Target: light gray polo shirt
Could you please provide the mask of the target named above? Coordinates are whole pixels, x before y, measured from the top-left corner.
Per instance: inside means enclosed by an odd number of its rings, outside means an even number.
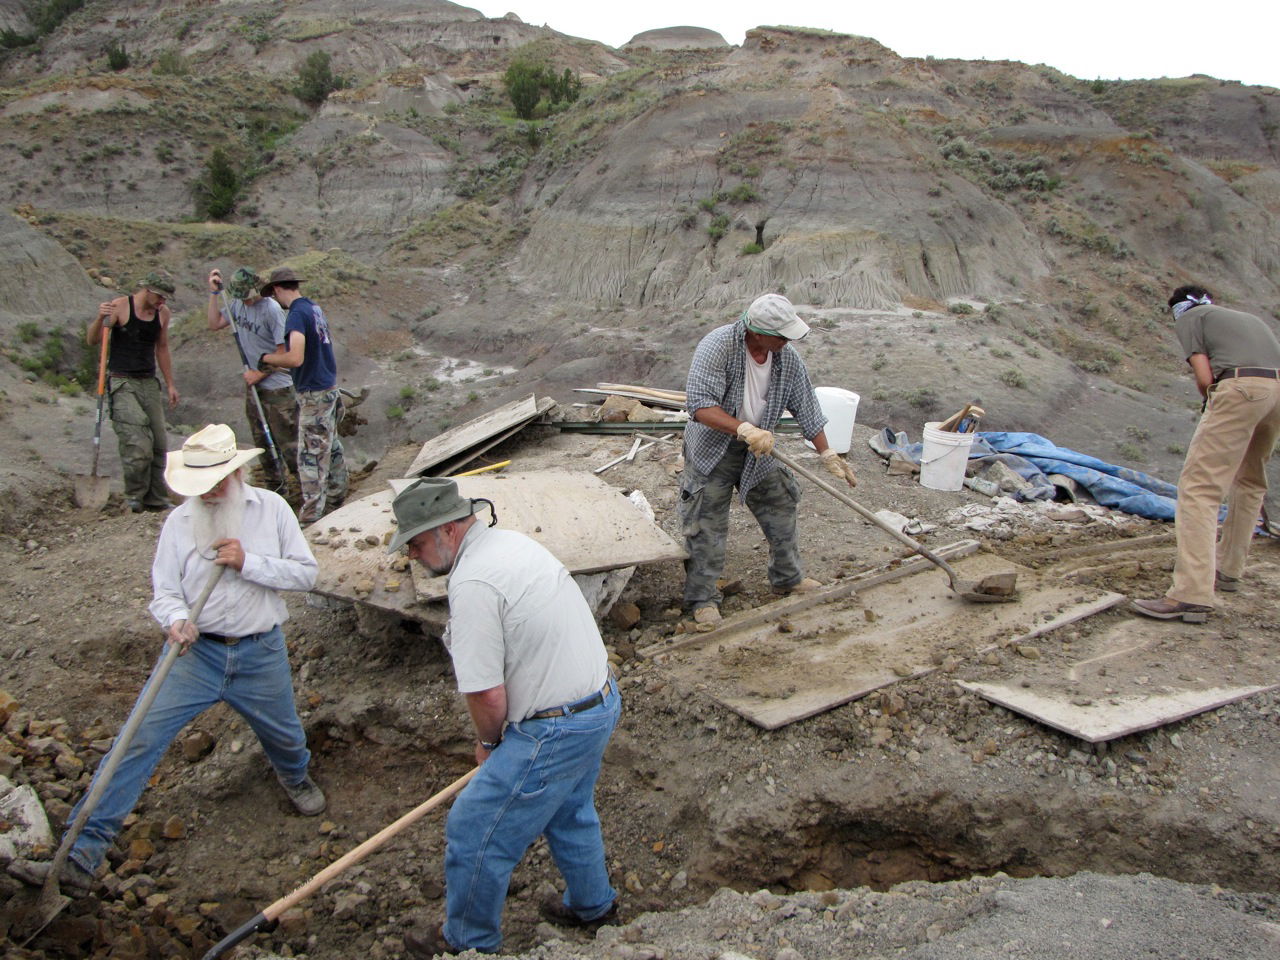
[[[593,614],[568,570],[545,548],[522,533],[483,526],[478,520],[467,532],[447,584],[450,616],[448,642],[460,693],[480,692],[505,684],[508,701],[507,721],[516,723],[542,711],[584,698],[603,688],[608,676],[607,656]]]
[[[1280,369],[1280,342],[1269,326],[1256,316],[1210,304],[1189,308],[1176,322],[1175,329],[1186,359],[1196,353],[1207,355],[1215,379],[1225,370],[1240,367]]]

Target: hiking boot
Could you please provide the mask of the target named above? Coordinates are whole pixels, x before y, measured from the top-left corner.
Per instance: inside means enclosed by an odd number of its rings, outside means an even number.
[[[1129,609],[1135,613],[1155,619],[1168,620],[1179,619],[1187,623],[1204,623],[1212,610],[1209,606],[1185,603],[1165,597],[1152,600],[1138,599],[1131,601]]]
[[[316,816],[323,812],[327,807],[326,797],[309,775],[296,785],[290,785],[281,780],[281,784],[297,811],[304,816]]]
[[[1219,572],[1215,572],[1215,589],[1219,592],[1237,592],[1240,588],[1241,578],[1227,576]]]
[[[58,875],[59,888],[74,895],[83,895],[90,892],[95,882],[94,876],[69,858],[63,864]],[[22,859],[15,859],[9,863],[7,870],[9,875],[28,885],[42,887],[46,883],[53,861],[37,861]]]
[[[694,621],[699,624],[710,625],[720,624],[722,617],[719,608],[715,605],[707,605],[696,609],[693,614]]]
[[[771,588],[773,593],[782,595],[805,594],[813,592],[821,588],[822,584],[818,581],[814,579],[806,577],[797,583],[788,587],[782,587],[774,586]]]
[[[540,903],[539,908],[542,917],[556,925],[578,929],[593,933],[602,926],[613,925],[618,922],[618,903],[616,898],[606,912],[600,916],[591,920],[585,920],[565,904],[561,896],[558,894],[548,897]]]
[[[145,508],[141,500],[129,498],[125,502],[127,509],[132,513],[139,513],[144,512]]]
[[[443,924],[438,924],[433,927],[412,929],[404,934],[403,943],[407,952],[412,956],[424,959],[442,955],[447,956],[455,955],[460,951],[448,942],[443,933]]]

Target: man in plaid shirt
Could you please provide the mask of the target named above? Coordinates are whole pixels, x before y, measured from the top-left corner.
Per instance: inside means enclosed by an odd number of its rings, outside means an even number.
[[[775,594],[810,592],[821,584],[803,576],[796,541],[797,506],[801,492],[793,476],[771,457],[774,441],[773,430],[785,409],[790,411],[832,474],[852,486],[857,482],[849,465],[827,444],[824,429],[826,423],[803,361],[790,342],[807,336],[809,328],[785,297],[769,293],[756,299],[737,321],[707,333],[696,348],[686,384],[686,405],[691,418],[684,439],[685,464],[678,509],[688,552],[684,603],[699,624],[714,624],[720,620],[718,579],[723,571],[730,504],[734,488],[755,517],[770,544],[769,579]]]

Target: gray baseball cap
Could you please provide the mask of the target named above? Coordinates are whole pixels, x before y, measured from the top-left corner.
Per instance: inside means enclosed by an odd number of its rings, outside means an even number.
[[[460,497],[455,480],[445,478],[423,477],[406,487],[394,498],[392,506],[397,523],[397,531],[388,548],[387,553],[395,553],[414,537],[423,532],[470,515],[474,512],[474,501]]]

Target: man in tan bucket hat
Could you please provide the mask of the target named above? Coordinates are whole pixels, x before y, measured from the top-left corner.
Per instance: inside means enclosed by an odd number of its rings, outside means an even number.
[[[314,816],[326,809],[325,797],[309,776],[310,753],[296,709],[282,622],[289,617],[280,590],[310,590],[315,582],[318,566],[291,509],[278,494],[246,484],[242,468],[263,452],[260,448],[238,449],[232,429],[216,423],[187,438],[181,450],[168,453],[164,476],[169,489],[187,499],[165,518],[152,568],[154,594],[149,610],[182,654],[176,661],[72,848],[58,881],[87,890],[103,858],[169,745],[187,723],[216,703],[228,702],[252,728],[291,803],[302,815]],[[16,860],[9,871],[27,882],[43,883],[50,865]],[[190,610],[217,566],[227,567],[201,611],[198,625],[190,620]],[[74,823],[78,808],[67,821]]]

